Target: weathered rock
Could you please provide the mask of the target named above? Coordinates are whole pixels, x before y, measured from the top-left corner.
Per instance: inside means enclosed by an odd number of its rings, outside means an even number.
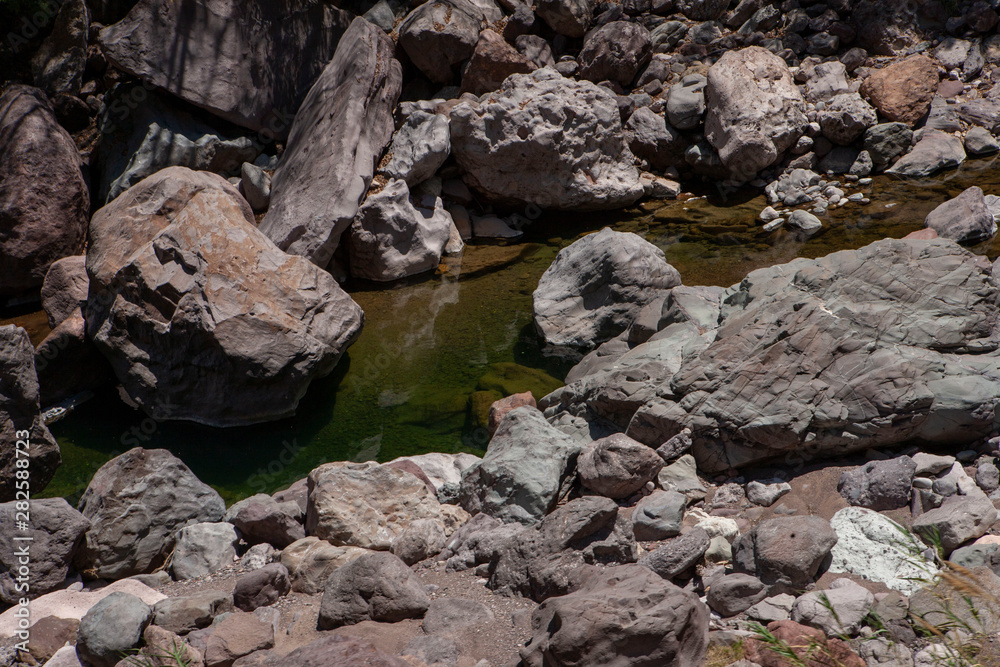
[[[45,664],[61,648],[75,641],[80,621],[73,619],[64,619],[53,617],[46,617],[33,624],[30,638],[27,642],[27,651],[38,664]],[[22,654],[21,658],[29,658]],[[76,647],[71,647],[74,652]],[[24,661],[30,663],[30,659]]]
[[[539,601],[576,590],[592,570],[588,565],[636,562],[637,548],[631,529],[631,523],[618,513],[618,508],[613,500],[597,496],[589,496],[574,500],[558,508],[536,525],[524,529],[513,538],[502,541],[491,559],[487,586],[504,595],[518,594]]]
[[[653,112],[649,107],[642,107],[632,113],[625,125],[630,149],[636,157],[646,161],[652,169],[663,170],[683,164],[687,141],[682,135],[667,124],[662,114]]]
[[[56,14],[52,29],[31,60],[32,70],[35,85],[44,90],[48,95],[67,94],[76,95],[80,92],[87,56],[88,31],[90,23],[90,13],[86,3],[81,0],[74,0],[70,2],[64,2]]]
[[[256,165],[245,161],[240,168],[241,177],[239,191],[246,199],[254,211],[266,211],[270,204],[271,178],[270,173]]]
[[[439,553],[447,545],[447,536],[441,522],[433,519],[417,519],[408,525],[392,544],[391,551],[409,565],[416,563]]]
[[[90,522],[61,498],[32,499],[28,514],[30,518],[29,529],[15,531],[18,510],[16,502],[0,503],[0,518],[9,529],[0,534],[0,600],[7,605],[16,605],[21,598],[33,599],[57,589],[62,585],[67,575],[74,554],[84,533],[90,526]],[[30,563],[28,578],[24,579],[18,572],[21,558],[18,552],[28,545]],[[30,542],[24,542],[23,537],[30,537]],[[22,589],[26,580],[28,588]]]
[[[284,548],[296,541],[305,537],[304,527],[296,518],[297,514],[290,513],[288,508],[268,497],[262,496],[261,498],[242,504],[236,513],[228,520],[238,529],[243,540],[250,544],[268,543],[280,549]]]
[[[474,51],[463,72],[461,91],[481,95],[498,89],[506,78],[512,74],[533,72],[536,67],[524,56],[491,29],[485,29],[480,34]]]
[[[818,574],[821,566],[827,558],[838,539],[829,522],[817,516],[779,517],[763,521],[750,531],[741,536],[734,546],[734,564],[737,571],[756,575],[766,584],[770,586],[770,592],[788,592],[808,586]]]
[[[156,419],[183,419],[216,426],[246,424],[290,416],[313,378],[328,374],[361,329],[363,313],[331,276],[302,259],[282,253],[254,227],[253,214],[245,200],[220,176],[176,167],[156,173],[96,213],[91,224],[87,259],[91,293],[87,308],[88,333],[111,364],[130,397]],[[123,223],[131,232],[122,235]]]
[[[778,595],[766,598],[748,608],[746,612],[749,618],[767,623],[778,620],[788,620],[790,616],[791,610],[796,599],[794,595],[784,594]]]
[[[1000,606],[995,603],[1000,597],[1000,579],[987,567],[977,567],[962,573],[951,573],[958,578],[941,578],[915,592],[909,599],[909,616],[915,619],[919,618],[936,628],[958,628],[970,634],[989,634],[1000,620]],[[965,582],[962,591],[952,584],[956,582]],[[934,665],[933,660],[922,665]]]
[[[783,496],[791,491],[791,486],[786,482],[777,482],[766,484],[756,481],[752,481],[747,484],[745,491],[747,499],[752,503],[759,506],[768,507],[772,505]]]
[[[18,326],[0,326],[0,436],[6,444],[0,450],[0,501],[18,500],[17,471],[27,469],[30,477],[29,494],[37,494],[49,483],[61,461],[59,446],[45,425],[40,412],[38,381],[35,368],[34,351],[27,332]],[[28,468],[18,464],[18,461],[28,461]]]
[[[112,667],[118,663],[123,653],[137,646],[141,640],[143,632],[152,620],[154,610],[139,598],[126,593],[118,592],[107,596],[95,604],[82,618],[78,632],[76,646],[77,652],[82,662],[90,667]]]
[[[609,569],[588,579],[581,589],[568,595],[547,600],[532,613],[533,637],[520,652],[525,667],[541,667],[546,664],[573,664],[578,666],[664,664],[691,667],[702,664],[708,645],[708,612],[694,595],[679,588],[641,567],[625,565]],[[628,617],[632,622],[621,622]]]
[[[281,563],[272,563],[252,572],[240,576],[236,581],[233,593],[233,603],[236,608],[249,612],[259,607],[271,605],[289,592],[291,587],[288,570]]]
[[[535,6],[536,13],[557,33],[572,38],[579,38],[584,36],[592,20],[592,2],[588,0],[539,0]]]
[[[392,179],[380,192],[369,196],[359,211],[350,229],[349,252],[351,273],[356,277],[383,282],[395,280],[436,269],[449,239],[453,222],[440,197],[426,199],[418,204],[413,201],[405,181]]]
[[[884,461],[871,461],[860,467],[846,471],[842,474],[838,484],[838,492],[853,506],[860,506],[878,511],[898,509],[909,505],[912,485],[916,465],[911,458],[904,456]]]
[[[651,46],[649,32],[639,24],[627,21],[612,21],[588,33],[577,60],[579,64],[578,76],[596,83],[604,81],[611,81],[628,87],[651,58]]]
[[[293,255],[301,255],[322,268],[328,265],[343,233],[352,222],[369,188],[377,161],[395,129],[391,114],[401,90],[401,66],[392,57],[395,45],[383,32],[363,19],[356,18],[342,38],[335,54],[323,70],[298,109],[280,165],[273,177],[270,207],[259,229],[280,248]]]
[[[820,629],[829,637],[851,636],[857,634],[865,618],[875,604],[875,597],[864,588],[848,579],[841,579],[834,582],[830,589],[821,591],[808,592],[797,599],[791,613],[792,621]]]
[[[444,484],[460,484],[463,472],[470,467],[481,461],[479,457],[466,453],[449,454],[437,452],[432,452],[427,454],[412,456],[406,456],[395,459],[387,465],[404,462],[412,463],[423,473],[430,482],[436,493]]]
[[[136,447],[104,464],[95,474],[79,502],[79,509],[91,523],[75,559],[77,569],[93,578],[116,579],[152,571],[161,565],[173,547],[176,531],[190,524],[219,521],[225,512],[225,505],[219,494],[196,478],[189,468],[166,450],[146,450]]]
[[[325,586],[320,608],[318,625],[320,629],[330,629],[367,620],[395,622],[408,618],[421,618],[428,609],[430,600],[416,575],[397,557],[388,553],[379,552],[364,554],[331,574]]]
[[[808,235],[816,234],[822,227],[822,223],[818,217],[807,211],[799,209],[792,212],[789,216],[787,222],[789,227],[800,230]]]
[[[681,130],[687,130],[694,129],[701,121],[706,109],[704,90],[707,84],[707,78],[701,74],[692,74],[685,76],[677,83],[670,87],[666,107],[666,113],[671,125]]]
[[[110,381],[113,377],[108,363],[86,336],[86,323],[81,309],[77,308],[70,316],[66,318],[47,335],[35,350],[35,367],[38,377],[41,406],[50,406],[87,390],[94,389]]]
[[[434,175],[450,155],[450,131],[447,117],[418,110],[410,114],[404,123],[394,134],[388,152],[391,157],[388,162],[380,171],[389,178],[404,180],[409,187],[416,186]]]
[[[552,69],[544,68],[531,73],[509,77],[498,91],[482,97],[478,103],[462,102],[451,113],[452,150],[468,185],[497,203],[519,205],[533,204],[544,209],[592,210],[620,208],[636,201],[643,192],[631,154],[625,145],[617,103],[613,92],[588,82],[566,79]],[[561,132],[569,121],[577,128],[574,132]],[[510,128],[497,137],[494,127]]]
[[[350,13],[327,4],[308,1],[291,5],[270,3],[265,0],[252,0],[238,4],[219,4],[206,0],[164,4],[158,0],[140,0],[124,20],[101,31],[99,40],[104,54],[116,67],[227,120],[269,136],[284,138],[288,133],[290,121],[316,79],[333,56],[350,22]]]
[[[685,454],[677,459],[674,463],[664,467],[660,472],[657,479],[658,483],[663,489],[680,493],[684,495],[692,502],[696,502],[705,498],[706,490],[698,476],[695,458],[689,454]]]
[[[880,124],[870,127],[865,133],[863,142],[864,148],[869,154],[873,162],[873,166],[878,170],[884,170],[899,156],[906,152],[912,144],[913,132],[905,123],[894,122]]]
[[[303,646],[283,656],[274,658],[265,663],[266,667],[317,667],[321,665],[336,665],[340,667],[413,667],[407,661],[380,651],[369,642],[357,637],[351,637],[338,634],[331,634]]]
[[[151,667],[171,667],[179,663],[188,667],[204,667],[203,655],[175,633],[155,625],[148,625],[143,633],[143,647],[137,652],[130,655],[117,665],[126,664],[122,667],[132,667],[136,662]]]
[[[914,461],[916,465],[915,475],[919,476],[936,475],[950,469],[956,462],[955,456],[940,456],[931,454],[924,452],[918,452],[911,457]]]
[[[586,236],[560,251],[555,260],[542,276],[533,297],[534,321],[550,345],[590,349],[626,330],[641,308],[680,283],[680,275],[665,259],[661,250],[634,234],[617,232],[606,228],[599,233]]]
[[[305,526],[309,533],[337,545],[387,550],[411,523],[418,519],[430,519],[439,523],[447,536],[468,520],[468,516],[464,510],[453,505],[442,505],[422,481],[415,476],[390,466],[382,466],[374,462],[357,463],[339,462],[321,465],[309,474],[309,501]]]
[[[869,105],[856,93],[837,94],[827,100],[823,111],[819,113],[819,121],[823,135],[835,144],[848,146],[857,139],[870,127],[875,125],[877,121],[877,115],[874,109]]]
[[[275,641],[275,624],[256,614],[235,611],[211,626],[211,634],[208,636],[204,651],[206,666],[231,667],[236,660],[258,651],[273,648]]]
[[[946,554],[965,543],[985,534],[998,518],[998,511],[984,494],[976,496],[953,496],[945,500],[940,507],[927,511],[915,519],[912,526],[913,532],[923,537],[930,544],[939,542]]]
[[[802,625],[790,620],[782,620],[769,623],[766,628],[776,639],[790,647],[798,662],[809,667],[824,667],[824,662],[844,667],[866,667],[865,662],[851,650],[850,645],[839,639],[828,639],[821,630]],[[744,654],[747,659],[761,667],[788,667],[792,662],[771,649],[771,644],[751,636],[744,644]],[[810,659],[815,656],[825,656],[819,659]]]
[[[676,536],[680,534],[683,517],[687,502],[687,498],[678,492],[657,490],[644,498],[637,504],[632,514],[633,530],[636,539],[642,541],[656,541]]]
[[[239,538],[233,525],[225,522],[216,523],[197,523],[183,527],[178,531],[174,540],[175,546],[170,558],[170,569],[174,579],[183,580],[201,577],[233,564],[236,556],[236,548]]]
[[[751,575],[739,573],[732,573],[713,580],[707,592],[707,605],[724,617],[734,616],[745,611],[767,596],[767,587],[758,579]]]
[[[847,80],[847,74],[845,65],[838,61],[821,62],[813,67],[806,82],[807,96],[810,101],[822,101],[851,92]]]
[[[720,19],[728,8],[731,0],[679,0],[677,9],[688,18],[694,21],[714,21]]]
[[[965,190],[957,196],[939,205],[926,216],[924,223],[927,228],[934,229],[940,237],[951,239],[960,243],[975,243],[993,236],[997,231],[997,224],[992,213],[987,205],[982,189],[974,186]]]
[[[539,411],[527,407],[513,409],[504,417],[491,440],[482,461],[463,472],[460,493],[460,504],[471,514],[482,512],[508,522],[533,523],[547,514],[555,507],[564,480],[580,449],[580,445],[571,438],[547,423]]]
[[[758,47],[750,47],[727,52],[708,71],[705,93],[708,109],[705,120],[705,137],[718,152],[722,162],[736,179],[749,180],[761,170],[775,163],[785,151],[793,146],[808,126],[802,95],[792,79],[785,62],[765,49]]]
[[[152,623],[177,634],[184,634],[210,625],[215,617],[233,610],[233,596],[222,591],[214,590],[206,590],[185,595],[169,597],[153,604],[154,615]]]
[[[5,231],[0,243],[0,297],[15,296],[36,289],[41,285],[48,269],[56,260],[81,253],[84,247],[90,204],[89,194],[80,169],[80,160],[75,143],[67,131],[59,125],[49,101],[39,89],[13,84],[0,97],[0,220]]]
[[[684,573],[694,566],[703,557],[710,545],[711,539],[708,533],[702,528],[697,527],[664,543],[655,550],[642,556],[638,563],[654,572],[665,579],[671,579]]]
[[[438,598],[431,601],[423,620],[422,626],[426,634],[449,636],[454,636],[465,628],[473,625],[491,623],[495,621],[495,617],[492,611],[481,602],[469,599],[459,598]]]
[[[521,407],[537,408],[536,400],[531,392],[521,392],[505,397],[494,402],[490,406],[488,417],[488,427],[491,437],[492,437],[504,416],[512,410]]]
[[[902,122],[911,127],[927,113],[939,80],[937,67],[931,59],[923,55],[914,55],[900,61],[896,61],[884,68],[871,73],[862,83],[860,93],[869,100],[882,116],[890,121]]]
[[[452,79],[456,66],[473,55],[486,17],[478,6],[467,0],[435,0],[419,6],[409,13],[399,28],[399,43],[414,64],[431,80],[438,83],[447,83]]]
[[[997,292],[985,262],[949,240],[884,240],[859,249],[756,271],[728,292],[717,329],[702,333],[689,322],[671,325],[616,360],[612,371],[600,369],[572,381],[538,402],[550,420],[570,415],[593,422],[606,420],[652,447],[686,427],[692,428],[692,452],[702,472],[720,472],[767,458],[784,457],[785,465],[913,440],[957,446],[980,441],[996,429],[992,410],[1000,398],[994,379],[1000,369],[989,352],[997,348]],[[656,429],[630,427],[641,418],[655,418]],[[908,296],[903,300],[896,291],[903,285]],[[876,302],[882,315],[870,315]],[[886,326],[889,321],[912,324]]]
[[[861,643],[858,649],[858,654],[869,667],[911,667],[913,663],[912,651],[905,644],[893,641],[884,637],[878,637]]]
[[[601,495],[611,498],[627,498],[645,486],[647,482],[653,480],[664,465],[664,461],[653,449],[622,434],[616,434],[597,440],[582,449],[579,455],[577,463],[579,477],[583,486]]]
[[[332,572],[363,554],[368,553],[365,549],[349,546],[335,546],[314,536],[309,536],[293,543],[282,551],[280,562],[289,570],[293,591],[308,594],[320,593]]]
[[[86,304],[89,286],[89,280],[86,272],[85,255],[75,255],[58,260],[52,264],[45,276],[41,291],[42,305],[47,315],[49,327],[53,330],[63,321]]]

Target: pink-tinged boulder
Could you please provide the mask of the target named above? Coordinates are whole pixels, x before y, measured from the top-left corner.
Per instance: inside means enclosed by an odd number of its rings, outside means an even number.
[[[58,123],[51,105],[42,91],[28,86],[15,85],[8,88],[0,98],[0,230],[0,297],[19,295],[40,287],[49,268],[56,260],[83,252],[90,207],[89,194],[81,172],[79,154],[72,138]]]
[[[938,85],[939,79],[937,67],[933,60],[923,55],[915,55],[903,60],[894,62],[888,66],[872,73],[863,82],[859,92],[868,99],[880,114],[887,120],[902,122],[911,127],[927,114]]]

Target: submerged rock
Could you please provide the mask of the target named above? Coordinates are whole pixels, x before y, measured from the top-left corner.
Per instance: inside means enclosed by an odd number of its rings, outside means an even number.
[[[290,416],[313,379],[328,374],[360,331],[364,314],[330,275],[301,258],[283,253],[256,229],[249,205],[228,182],[216,175],[174,167],[151,176],[96,213],[91,224],[87,263],[91,288],[87,309],[88,334],[111,364],[131,399],[155,419],[183,419],[215,426],[248,424]]]
[[[612,209],[629,205],[641,197],[643,190],[632,156],[624,141],[618,107],[613,93],[592,83],[564,78],[553,69],[544,68],[529,74],[516,74],[508,78],[498,91],[482,96],[478,102],[461,102],[451,114],[452,150],[467,184],[494,202],[513,205],[533,204],[544,209],[587,210]],[[564,132],[567,123],[572,123],[574,131]],[[498,126],[506,129],[497,136]]]

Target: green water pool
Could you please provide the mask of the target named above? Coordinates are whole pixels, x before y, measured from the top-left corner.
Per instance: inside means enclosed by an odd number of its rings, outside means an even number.
[[[543,214],[517,244],[468,246],[460,259],[448,258],[437,273],[397,286],[349,283],[345,287],[366,312],[366,328],[331,376],[314,382],[294,418],[251,427],[221,430],[183,423],[158,423],[126,405],[109,388],[51,427],[62,448],[63,464],[45,494],[64,496],[75,502],[100,464],[134,446],[169,448],[230,502],[257,492],[272,492],[302,477],[319,464],[337,460],[380,460],[434,451],[483,453],[489,438],[482,424],[484,406],[493,398],[516,391],[532,391],[538,398],[560,385],[572,362],[545,354],[531,321],[531,293],[558,250],[585,234],[607,227],[636,233],[662,248],[687,285],[732,285],[753,269],[788,261],[797,256],[815,257],[919,230],[928,211],[972,184],[1000,195],[1000,170],[993,160],[977,160],[939,178],[905,182],[881,177],[865,191],[872,201],[867,205],[849,204],[824,216],[824,232],[807,240],[787,231],[763,234],[756,216],[767,202],[756,192],[719,193],[709,185],[692,200],[651,203],[620,212],[582,215]],[[972,250],[993,257],[1000,252],[992,240]]]

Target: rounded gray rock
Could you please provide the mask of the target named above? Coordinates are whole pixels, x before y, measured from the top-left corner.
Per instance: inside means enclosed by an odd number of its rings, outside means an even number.
[[[89,667],[112,667],[118,663],[123,653],[137,646],[141,640],[143,632],[152,620],[153,608],[143,602],[138,597],[122,592],[114,592],[102,599],[89,609],[80,622],[77,638],[77,654],[83,664]]]

